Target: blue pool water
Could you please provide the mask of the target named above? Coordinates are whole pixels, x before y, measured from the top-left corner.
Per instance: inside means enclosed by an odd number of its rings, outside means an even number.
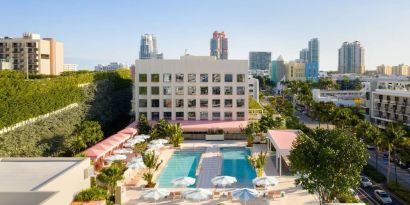
[[[178,151],[175,151],[173,155],[160,175],[157,180],[160,188],[169,188],[173,187],[171,181],[176,178],[188,176],[189,177],[195,178],[195,173],[203,151],[201,150],[182,150]],[[189,187],[195,187],[195,183],[194,185]]]
[[[233,186],[242,188],[243,187],[253,187],[252,181],[256,176],[255,170],[250,163],[247,158],[250,154],[250,150],[245,148],[236,147],[234,148],[221,148],[222,158],[223,159],[222,164],[223,165],[222,170],[222,175],[236,177],[237,183]]]

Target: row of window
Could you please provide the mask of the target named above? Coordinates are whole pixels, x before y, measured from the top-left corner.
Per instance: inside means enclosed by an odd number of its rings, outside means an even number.
[[[185,116],[185,112],[175,112],[175,116],[176,120],[184,120]],[[206,112],[199,112],[199,120],[208,120],[208,117],[209,113],[205,111]],[[233,118],[233,113],[231,112],[223,112],[224,120],[232,120]],[[196,112],[187,112],[187,116],[188,120],[196,120],[197,116],[196,117]],[[220,120],[221,118],[221,112],[212,112],[212,120]],[[160,118],[160,113],[158,112],[151,112],[151,120],[159,120]],[[172,112],[163,112],[163,118],[167,120],[172,120]],[[241,120],[245,118],[245,113],[243,112],[236,112],[236,114],[237,120]],[[140,112],[140,115],[144,115],[147,116],[147,112]]]
[[[179,73],[175,74],[175,82],[185,82],[185,74],[183,73]],[[197,82],[197,74],[193,73],[189,74],[187,74],[187,82],[193,82],[191,83]],[[166,74],[163,74],[163,82],[167,83],[172,82],[172,74],[168,73],[164,73]],[[208,78],[209,74],[199,74],[200,80],[199,78],[199,82],[208,82],[209,80]],[[212,82],[221,82],[221,74],[212,74],[211,76],[212,78]],[[160,74],[151,74],[151,81],[149,82],[160,82]],[[224,74],[224,82],[233,82],[233,74]],[[139,74],[139,82],[147,82],[148,78],[148,74]],[[237,77],[236,81],[239,82],[245,82],[245,74],[237,74],[236,78]]]
[[[196,108],[197,106],[197,99],[188,99],[187,101],[186,99],[186,104],[188,108]],[[172,99],[164,99],[163,102],[162,107],[167,108],[172,108],[173,103]],[[175,107],[179,108],[183,108],[185,106],[185,100],[183,99],[175,99]],[[199,102],[199,107],[203,108],[207,108],[209,106],[208,101],[209,103],[208,99],[200,99]],[[221,107],[221,103],[222,101],[219,99],[213,99],[211,100],[212,106],[213,108],[217,108]],[[231,99],[224,99],[223,103],[225,108],[229,108],[233,107],[233,100]],[[245,107],[245,99],[236,99],[236,107],[241,108]],[[158,99],[152,99],[151,102],[151,107],[155,108],[159,108],[160,106],[160,100]],[[148,100],[146,99],[140,99],[139,102],[139,107],[142,108],[146,108],[148,105]]]
[[[221,87],[216,86],[210,87],[205,86],[201,86],[200,88],[199,86],[199,94],[202,95],[208,95],[209,93],[209,89],[213,90],[212,91],[212,95],[220,95],[221,93]],[[162,95],[172,95],[172,87],[170,86],[162,86],[163,90]],[[187,89],[187,94],[190,95],[196,95],[197,91],[196,86],[188,86]],[[160,87],[158,86],[152,86],[151,89],[151,95],[160,95]],[[225,86],[224,88],[224,92],[222,92],[226,95],[232,95],[233,93],[233,87],[231,86]],[[243,86],[240,86],[236,87],[236,95],[245,95],[245,87]],[[143,86],[139,86],[139,95],[147,95],[148,93],[148,87]],[[178,95],[184,95],[184,87],[182,86],[176,86],[175,89],[175,94]]]

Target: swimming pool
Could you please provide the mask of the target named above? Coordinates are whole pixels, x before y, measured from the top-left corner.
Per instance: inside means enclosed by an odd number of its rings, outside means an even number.
[[[157,180],[160,188],[169,188],[173,187],[171,180],[175,179],[175,178],[188,176],[189,177],[195,178],[195,173],[202,154],[204,150],[178,150],[180,151],[175,151],[171,158],[168,162],[166,166],[161,173]],[[195,183],[194,185],[189,187],[195,187]]]
[[[234,185],[234,187],[253,187],[252,180],[256,177],[256,173],[254,169],[250,163],[247,158],[250,154],[250,150],[246,148],[242,147],[233,147],[231,148],[225,147],[220,149],[222,156],[223,161],[222,162],[222,175],[227,176],[231,176],[236,177],[237,181]]]

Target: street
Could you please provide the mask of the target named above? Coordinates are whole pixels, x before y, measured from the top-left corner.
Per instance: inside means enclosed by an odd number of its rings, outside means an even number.
[[[365,187],[367,188],[360,187],[354,190],[359,194],[359,197],[363,202],[375,205],[383,204],[379,201],[378,201],[376,197],[375,198],[374,190],[380,189],[385,190],[377,185],[373,185],[373,187]],[[406,205],[397,200],[398,199],[394,196],[390,195],[390,196],[392,200],[392,205]]]
[[[319,127],[319,122],[315,120],[313,120],[305,114],[299,111],[295,111],[296,118],[297,117],[298,117],[300,121],[304,124],[309,128],[313,129]],[[321,123],[320,126],[320,128],[322,128],[326,129],[327,127],[326,123]],[[334,125],[329,124],[329,128],[332,129],[334,128]]]

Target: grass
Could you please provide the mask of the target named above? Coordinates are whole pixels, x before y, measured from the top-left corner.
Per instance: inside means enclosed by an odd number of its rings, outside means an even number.
[[[263,108],[256,100],[251,97],[249,97],[249,109],[263,109]]]
[[[363,167],[363,174],[374,180],[374,181],[378,183],[382,183],[386,181],[386,177],[381,173],[378,171],[372,166],[368,164],[367,165]]]
[[[388,189],[396,195],[403,200],[408,203],[410,203],[410,189],[407,188],[399,184],[394,182],[390,182],[388,185]]]

